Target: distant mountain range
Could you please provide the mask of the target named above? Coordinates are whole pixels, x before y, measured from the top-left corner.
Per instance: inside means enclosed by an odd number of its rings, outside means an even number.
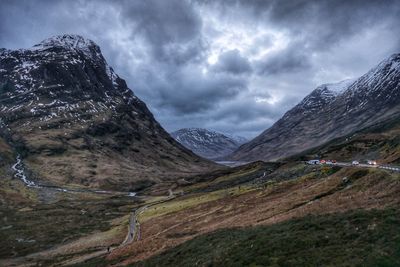
[[[224,156],[231,153],[236,149],[243,143],[247,142],[247,139],[243,137],[225,134],[218,132],[200,128],[185,128],[171,133],[171,136],[175,138],[179,142],[187,148],[191,150],[195,153],[205,158],[211,159],[215,159]]]
[[[158,123],[145,105],[127,86],[126,82],[118,76],[105,60],[98,46],[92,41],[77,35],[63,35],[50,38],[31,48],[15,50],[0,49],[0,136],[1,142],[11,145],[15,152],[21,154],[23,164],[31,179],[44,183],[55,185],[64,184],[108,189],[131,190],[138,190],[165,179],[189,175],[215,168],[214,164],[199,157],[175,141]]]
[[[356,80],[348,80],[335,84],[326,84],[318,87],[272,126],[257,137],[239,148],[226,158],[230,160],[249,161],[261,160],[272,161],[284,158],[322,145],[337,138],[344,137],[368,127],[378,124],[382,124],[389,119],[393,121],[400,117],[400,54],[394,54]]]
[[[338,83],[319,86],[271,127],[249,142],[243,138],[199,128],[182,129],[171,134],[173,138],[162,128],[141,100],[136,97],[126,84],[107,63],[96,43],[77,35],[62,35],[47,39],[31,48],[15,50],[0,49],[0,145],[7,148],[7,155],[1,158],[10,158],[10,149],[15,155],[20,154],[22,163],[31,179],[52,185],[71,185],[111,189],[138,190],[172,177],[177,178],[215,169],[220,167],[203,158],[214,159],[221,158],[246,162],[259,160],[272,161],[285,158],[318,148],[329,142],[331,148],[324,152],[337,156],[355,154],[342,151],[349,148],[347,143],[355,133],[364,132],[357,137],[374,141],[375,136],[363,130],[379,131],[381,141],[390,136],[390,142],[386,141],[374,152],[386,155],[391,161],[398,161],[398,154],[385,151],[397,145],[397,127],[400,116],[400,54],[393,55],[359,78]],[[344,145],[333,153],[334,141],[339,140]],[[369,146],[363,140],[359,146]],[[351,147],[355,152],[360,147]],[[390,128],[390,134],[384,131]]]

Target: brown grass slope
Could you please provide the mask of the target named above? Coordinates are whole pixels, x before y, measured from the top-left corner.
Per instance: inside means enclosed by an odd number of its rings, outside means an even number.
[[[107,265],[113,263],[124,265],[146,259],[175,246],[199,236],[221,229],[236,227],[245,227],[261,225],[271,225],[296,218],[301,218],[310,214],[317,215],[337,213],[360,209],[384,209],[390,207],[399,207],[400,179],[399,175],[377,170],[345,168],[335,172],[329,166],[322,169],[310,170],[293,180],[275,181],[271,179],[264,183],[256,186],[249,184],[212,192],[189,195],[178,198],[170,202],[149,208],[140,216],[141,226],[141,240],[123,248],[115,250],[105,259],[92,260],[98,264]],[[299,166],[281,167],[275,173],[284,178],[284,173]]]
[[[319,147],[305,151],[289,158],[286,160],[305,160],[317,157],[329,159],[335,159],[349,162],[353,160],[365,161],[368,160],[376,160],[380,164],[392,164],[396,165],[400,164],[400,118],[394,117],[343,137],[335,139]]]

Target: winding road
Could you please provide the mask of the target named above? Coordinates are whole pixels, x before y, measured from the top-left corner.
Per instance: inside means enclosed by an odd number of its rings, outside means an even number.
[[[136,237],[136,240],[140,240],[140,223],[138,219],[138,217],[142,212],[148,208],[148,204],[133,211],[132,212],[130,216],[128,227],[128,231],[127,235],[125,239],[121,244],[121,246],[123,246],[132,243],[135,239]]]
[[[140,214],[141,214],[147,209],[152,206],[170,201],[176,197],[173,193],[172,188],[167,191],[169,192],[169,196],[165,199],[156,201],[152,203],[146,205],[132,211],[130,215],[128,227],[128,231],[127,235],[125,239],[121,244],[120,246],[124,246],[133,242],[137,239],[137,241],[141,239],[141,231],[140,226],[141,228],[140,222],[138,218]]]
[[[337,163],[326,164],[329,165],[333,165],[345,167],[349,167],[364,168],[373,168],[384,169],[393,171],[398,172],[400,172],[400,167],[395,166],[383,165],[379,165],[361,164],[353,165],[352,163],[342,162],[335,162]]]
[[[20,154],[17,154],[16,161],[14,165],[12,165],[12,169],[14,172],[14,177],[21,180],[27,187],[42,189],[59,191],[68,193],[79,192],[101,194],[112,194],[123,195],[131,197],[135,197],[137,193],[133,192],[105,191],[105,190],[76,189],[72,189],[46,185],[38,184],[33,181],[29,180],[24,167]],[[129,218],[128,231],[127,235],[125,239],[120,246],[123,246],[131,243],[136,240],[140,240],[141,236],[140,227],[140,223],[138,219],[138,216],[145,211],[148,207],[169,201],[175,198],[175,196],[171,188],[168,191],[168,196],[166,199],[160,200],[154,202],[138,208],[132,211]]]
[[[132,197],[136,196],[136,192],[126,192],[108,191],[100,190],[78,189],[72,189],[46,185],[41,185],[34,182],[28,179],[24,168],[22,160],[20,155],[18,154],[16,158],[16,163],[12,166],[12,170],[15,172],[14,177],[23,181],[26,186],[36,188],[42,188],[64,192],[83,192],[101,194],[115,194],[124,195]],[[128,231],[126,237],[120,246],[124,246],[133,242],[141,239],[140,223],[137,217],[149,207],[169,201],[175,198],[172,189],[168,189],[169,196],[165,199],[156,201],[138,208],[132,211],[129,218]],[[352,163],[342,162],[338,162],[334,163],[324,163],[327,165],[333,165],[345,167],[368,168],[377,168],[384,169],[397,172],[400,172],[400,167],[391,166],[385,165],[377,165],[361,164],[353,165]],[[260,178],[266,177],[266,172],[265,171]]]

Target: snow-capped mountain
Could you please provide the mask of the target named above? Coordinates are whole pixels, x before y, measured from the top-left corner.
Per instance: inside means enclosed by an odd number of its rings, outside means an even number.
[[[243,137],[224,134],[218,132],[200,128],[185,128],[174,132],[170,135],[187,148],[191,150],[195,153],[205,158],[214,159],[231,153],[241,145],[247,141],[247,139]]]
[[[319,86],[310,94],[303,99],[295,108],[294,112],[300,112],[304,114],[315,112],[322,108],[328,104],[345,91],[355,80],[353,79],[348,79],[337,83],[333,83],[325,84]],[[288,113],[284,115],[290,115],[289,111]]]
[[[323,144],[335,138],[341,137],[375,124],[400,115],[400,54],[394,54],[383,61],[377,66],[358,79],[348,80],[335,84],[327,84],[319,86],[272,126],[257,137],[244,145],[228,157],[229,159],[246,161],[257,160],[275,160],[289,156]]]
[[[92,41],[77,35],[62,35],[47,39],[29,49],[10,50],[0,49],[0,119],[3,136],[8,135],[8,141],[22,157],[23,162],[34,178],[44,183],[61,184],[70,183],[96,187],[133,189],[146,186],[165,178],[170,178],[172,174],[196,172],[210,168],[210,162],[203,160],[186,149],[169,136],[154,118],[143,102],[133,94],[126,84],[107,63],[97,45]]]
[[[248,139],[242,136],[233,135],[231,134],[227,134],[225,133],[224,135],[230,138],[236,142],[237,144],[241,145],[249,141]]]
[[[111,67],[107,64],[98,47],[94,42],[77,35],[64,35],[47,39],[29,49],[13,50],[0,49],[0,79],[2,87],[1,94],[2,100],[0,108],[3,116],[17,113],[26,116],[38,117],[45,122],[57,117],[63,117],[74,121],[85,122],[87,114],[93,114],[93,117],[99,118],[104,111],[111,109],[115,111],[117,106],[124,103],[128,105],[135,104],[144,105],[126,86],[125,82],[116,75]],[[29,127],[30,122],[27,121],[25,125]]]

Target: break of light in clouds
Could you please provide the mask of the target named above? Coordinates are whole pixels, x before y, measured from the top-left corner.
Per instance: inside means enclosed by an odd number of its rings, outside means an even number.
[[[327,0],[297,1],[290,0],[252,1],[216,1],[154,0],[82,1],[58,0],[52,1],[2,0],[0,10],[0,47],[13,49],[29,47],[50,36],[67,33],[76,33],[91,39],[99,44],[106,58],[120,76],[127,80],[128,85],[148,106],[163,126],[170,131],[185,127],[202,127],[249,137],[253,137],[273,124],[286,111],[293,106],[320,84],[359,76],[391,54],[400,51],[400,3],[396,1],[331,1]]]

